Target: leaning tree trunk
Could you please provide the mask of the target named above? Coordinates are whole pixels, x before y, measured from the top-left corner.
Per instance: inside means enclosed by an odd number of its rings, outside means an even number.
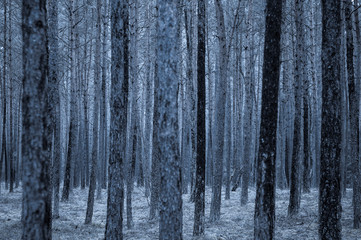
[[[340,76],[341,32],[341,0],[322,0],[322,23],[323,27],[322,36],[322,110],[321,151],[320,179],[319,192],[319,239],[332,239],[334,240],[341,239],[341,183],[340,179],[341,147],[341,81]]]
[[[47,28],[46,1],[40,0],[28,1],[24,0],[22,4],[23,58],[23,69],[24,73],[23,84],[23,138],[22,136],[23,143],[22,147],[23,159],[23,226],[22,239],[46,240],[51,239],[51,201],[49,201],[50,195],[50,156],[48,153],[48,139],[45,133],[45,127],[47,123],[47,105],[46,96],[48,72],[47,43]]]
[[[266,25],[264,51],[262,102],[259,151],[256,168],[257,170],[257,183],[256,198],[254,220],[254,239],[274,239],[275,223],[275,167],[277,124],[277,118],[278,106],[277,108],[280,68],[280,52],[281,18],[282,14],[283,0],[267,0],[266,11]]]

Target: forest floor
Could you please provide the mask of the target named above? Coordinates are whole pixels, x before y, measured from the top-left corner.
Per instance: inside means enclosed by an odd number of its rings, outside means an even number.
[[[253,239],[253,223],[255,188],[249,188],[249,204],[240,207],[240,188],[235,192],[231,192],[231,200],[224,200],[224,191],[222,197],[221,220],[215,223],[209,223],[211,188],[206,189],[206,221],[205,236],[198,238],[192,238],[194,204],[189,202],[189,194],[183,195],[183,233],[184,239],[225,240]],[[102,191],[102,200],[95,200],[93,223],[89,225],[84,225],[88,190],[74,189],[69,201],[60,203],[60,218],[53,221],[53,240],[64,239],[70,240],[85,239],[94,240],[103,239],[106,220],[106,190]],[[289,196],[289,190],[277,190],[276,199],[276,232],[275,239],[318,239],[318,189],[312,189],[311,193],[302,195],[300,215],[292,218],[287,218],[287,211]],[[149,221],[148,217],[149,211],[149,200],[144,195],[144,188],[135,187],[133,198],[133,211],[134,227],[130,230],[124,227],[124,239],[135,240],[153,240],[158,238],[158,221]],[[0,197],[0,240],[21,239],[21,188],[15,189],[15,193],[9,193],[2,187]],[[361,239],[361,230],[352,229],[352,190],[348,189],[346,195],[342,201],[343,208],[342,217],[342,239],[351,240]],[[124,219],[124,226],[126,225],[126,219]]]

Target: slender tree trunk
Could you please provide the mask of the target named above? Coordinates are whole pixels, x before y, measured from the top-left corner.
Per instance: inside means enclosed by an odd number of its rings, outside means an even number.
[[[248,5],[248,11],[246,23],[247,31],[245,38],[247,46],[245,51],[247,64],[246,63],[245,90],[245,99],[244,124],[244,142],[243,165],[242,183],[241,198],[241,205],[247,204],[248,200],[248,188],[250,176],[250,170],[252,143],[252,133],[253,129],[252,124],[252,118],[254,98],[254,92],[253,74],[254,64],[252,50],[253,46],[252,37],[251,38],[253,28],[252,27],[252,22],[253,0],[249,0]]]
[[[219,78],[216,82],[216,91],[217,91],[215,103],[216,107],[214,111],[215,111],[215,129],[213,145],[213,150],[214,164],[212,194],[210,217],[211,222],[217,221],[220,219],[221,211],[221,194],[223,175],[223,158],[224,136],[225,110],[226,99],[227,69],[227,60],[226,37],[224,16],[222,4],[220,0],[215,0],[216,9],[217,25],[217,31],[219,39],[219,65],[218,74]]]
[[[158,136],[159,128],[159,112],[157,111],[158,107],[158,98],[154,97],[153,120],[153,130],[152,134],[153,142],[152,158],[151,171],[151,190],[150,209],[150,213],[149,218],[154,219],[158,215],[159,209],[159,204],[160,174],[160,163],[159,134]],[[159,85],[158,80],[158,65],[156,61],[155,65],[154,82],[153,94],[155,95]],[[156,52],[158,51],[156,48]]]
[[[296,60],[295,67],[295,115],[294,125],[293,146],[292,157],[291,174],[290,193],[290,197],[288,209],[288,215],[291,216],[298,214],[300,208],[301,192],[301,163],[303,139],[303,124],[302,120],[303,102],[303,85],[306,79],[305,74],[305,66],[306,66],[304,46],[305,46],[304,33],[304,9],[304,0],[295,0],[296,15],[295,19],[296,31],[295,56]]]
[[[74,59],[74,29],[73,27],[74,23],[73,8],[74,0],[68,0],[69,25],[69,53],[70,81],[71,89],[70,112],[70,118],[69,137],[66,164],[62,196],[62,201],[68,201],[69,197],[69,194],[73,187],[72,174],[73,169],[74,165],[74,158],[76,150],[77,130],[77,126],[76,117],[77,113],[76,98],[76,87]]]
[[[111,50],[112,54],[111,67],[111,79],[112,83],[111,96],[111,124],[110,139],[111,149],[109,161],[108,201],[107,202],[107,217],[105,235],[105,240],[114,240],[123,239],[123,231],[122,233],[123,223],[124,193],[124,179],[123,170],[125,158],[127,119],[127,113],[129,86],[129,77],[128,68],[129,64],[128,53],[128,23],[129,19],[128,0],[111,0],[110,4],[111,8]]]
[[[99,124],[100,99],[99,97],[101,94],[101,86],[99,83],[101,79],[101,65],[98,63],[96,63],[94,73],[94,87],[95,91],[94,98],[93,128],[93,139],[92,152],[91,157],[92,157],[90,178],[89,195],[88,193],[87,209],[86,213],[85,224],[90,224],[92,221],[94,202],[94,197],[97,184],[100,184],[99,178],[96,176],[99,175],[99,153],[98,149],[99,139],[99,131],[100,133]],[[96,38],[95,55],[96,59],[100,59],[101,35],[99,30]],[[97,22],[99,28],[100,26],[101,0],[97,0]]]
[[[262,93],[262,103],[259,153],[256,166],[257,172],[257,184],[254,223],[254,239],[274,239],[275,223],[275,159],[276,155],[277,109],[278,93],[280,69],[280,50],[281,20],[283,4],[283,0],[267,0],[266,11],[266,25],[265,34],[264,55]]]
[[[353,223],[353,227],[357,229],[360,228],[361,218],[361,208],[360,183],[359,154],[358,150],[359,119],[359,89],[357,89],[358,84],[356,83],[354,65],[354,46],[353,29],[352,14],[351,16],[352,5],[351,0],[347,0],[345,4],[346,35],[347,61],[347,68],[349,99],[349,114],[350,128],[353,130],[350,130],[350,140],[351,160],[353,172],[353,210],[354,216]]]
[[[206,107],[205,109],[206,101],[206,93],[205,70],[205,53],[206,49],[205,44],[205,28],[206,24],[205,11],[205,0],[198,0],[198,32],[197,77],[198,86],[197,93],[197,148],[196,171],[195,198],[194,223],[193,234],[195,236],[203,235],[205,226],[205,178],[206,156]]]
[[[7,159],[6,142],[6,127],[7,105],[7,93],[6,89],[7,85],[6,83],[7,77],[7,28],[7,0],[4,0],[4,31],[3,36],[4,34],[3,45],[3,73],[2,94],[3,111],[2,122],[2,139],[0,161],[0,178],[1,180],[2,168],[4,162],[5,168],[5,180],[7,179],[6,168]],[[1,183],[0,185],[0,190],[1,188]]]
[[[341,90],[340,67],[339,63],[340,59],[341,35],[341,0],[322,0],[322,23],[323,27],[322,36],[322,131],[320,176],[319,197],[319,239],[341,239],[341,201],[340,182],[341,124],[340,112],[341,100]]]
[[[52,145],[53,153],[52,176],[52,185],[54,193],[54,206],[53,217],[58,219],[59,215],[59,202],[60,180],[60,111],[60,99],[58,87],[58,66],[57,62],[58,54],[58,9],[57,1],[53,0],[48,2],[49,6],[49,29],[49,69],[48,92],[48,99],[49,103],[48,108],[48,113],[50,117],[49,136],[49,140],[54,139]]]

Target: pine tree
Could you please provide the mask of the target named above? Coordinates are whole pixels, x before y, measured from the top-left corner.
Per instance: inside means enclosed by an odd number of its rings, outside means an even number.
[[[206,118],[205,103],[206,97],[205,74],[205,51],[206,53],[205,42],[206,42],[205,35],[206,20],[205,15],[205,0],[198,0],[198,39],[197,72],[198,89],[197,92],[197,148],[196,171],[195,198],[194,223],[193,234],[196,236],[204,234],[205,210],[205,177],[206,155]]]
[[[48,150],[48,139],[45,130],[47,123],[47,105],[46,96],[48,73],[47,40],[47,24],[46,1],[40,0],[29,1],[25,0],[22,3],[23,56],[24,77],[23,80],[23,133],[22,137],[23,169],[23,226],[22,239],[45,240],[51,239],[51,200],[49,201],[51,197],[50,172],[50,157]]]
[[[264,52],[263,77],[262,102],[259,154],[256,167],[257,169],[257,184],[254,223],[254,239],[274,239],[275,221],[275,168],[276,146],[276,136],[278,104],[278,94],[280,70],[280,47],[281,27],[283,0],[267,0],[266,11],[266,26]]]
[[[158,120],[159,126],[158,133],[159,143],[160,175],[160,205],[159,212],[160,216],[159,225],[159,239],[164,240],[169,239],[178,240],[182,239],[182,214],[181,175],[180,160],[178,144],[178,112],[177,101],[178,97],[177,52],[178,31],[177,18],[177,0],[158,0],[157,53],[156,59],[158,66],[158,78],[159,84],[156,93],[158,104],[159,119]]]
[[[323,28],[322,35],[322,119],[321,142],[321,152],[319,198],[319,239],[332,239],[334,240],[341,239],[341,178],[340,174],[341,152],[341,80],[340,76],[341,32],[341,0],[322,0],[322,24]]]
[[[123,239],[123,235],[122,231],[123,223],[124,193],[124,181],[123,170],[125,163],[125,155],[127,120],[128,118],[127,113],[129,85],[128,63],[129,65],[128,54],[128,0],[111,0],[111,49],[112,53],[111,66],[112,85],[111,96],[111,120],[110,139],[111,149],[109,161],[109,170],[107,210],[107,215],[105,235],[105,240],[114,240]]]

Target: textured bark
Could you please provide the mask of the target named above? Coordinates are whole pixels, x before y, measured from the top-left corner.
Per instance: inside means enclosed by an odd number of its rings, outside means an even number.
[[[351,0],[347,0],[345,4],[346,30],[346,57],[348,82],[349,110],[349,116],[350,128],[353,130],[350,130],[350,139],[351,161],[353,172],[353,214],[354,212],[353,227],[356,228],[360,228],[361,218],[361,209],[360,186],[360,181],[359,156],[358,140],[359,128],[359,90],[356,88],[359,87],[359,82],[358,85],[355,78],[354,59],[354,50],[353,25],[351,12],[352,8]]]
[[[304,0],[295,0],[296,15],[295,20],[296,24],[296,31],[295,56],[296,60],[295,67],[295,114],[294,125],[293,144],[292,159],[291,168],[290,191],[290,197],[288,209],[288,215],[290,216],[298,214],[300,208],[301,190],[301,163],[302,149],[303,141],[302,143],[303,135],[302,109],[303,107],[303,85],[306,79],[305,70],[306,65],[305,56],[304,21],[304,10],[303,12],[304,4]]]
[[[3,54],[3,70],[2,95],[3,115],[1,121],[2,119],[2,140],[0,156],[0,180],[1,178],[3,162],[5,162],[5,181],[7,181],[7,175],[6,166],[7,160],[6,137],[6,130],[7,102],[7,92],[6,90],[7,86],[6,82],[7,78],[7,70],[6,72],[7,64],[7,14],[8,10],[7,9],[7,0],[4,0],[4,27],[3,32],[4,30],[3,37],[4,35],[3,42],[4,47]],[[1,187],[0,185],[0,189],[1,191]]]
[[[322,115],[321,146],[320,180],[319,191],[319,239],[341,239],[341,209],[340,174],[341,132],[341,95],[340,62],[341,36],[341,0],[322,0],[322,24],[323,28],[322,35]]]
[[[77,140],[77,121],[76,117],[77,113],[76,85],[74,59],[74,27],[73,29],[74,21],[74,8],[73,3],[74,5],[74,0],[68,0],[68,8],[67,10],[69,14],[69,49],[70,87],[71,85],[70,110],[70,118],[69,137],[67,153],[66,162],[66,167],[62,195],[62,201],[69,201],[69,194],[71,191],[73,186],[72,183],[72,172],[74,167],[74,163],[76,154],[75,154],[77,146],[76,142]]]
[[[281,24],[282,9],[284,0],[267,0],[266,11],[266,25],[264,51],[262,102],[259,151],[256,168],[257,168],[257,184],[255,208],[254,223],[254,239],[274,239],[275,223],[275,171],[277,115],[278,110],[277,106],[280,69],[280,46]]]
[[[125,153],[126,139],[127,113],[129,87],[128,60],[128,0],[111,0],[111,48],[112,53],[111,66],[112,85],[111,94],[111,124],[110,139],[111,149],[109,161],[108,199],[107,204],[107,218],[105,236],[105,240],[114,240],[123,239],[123,235],[122,231],[123,225],[124,191],[124,177],[123,173]]]
[[[100,100],[99,96],[101,95],[101,87],[99,83],[101,79],[101,68],[100,64],[95,64],[94,75],[94,88],[95,92],[94,97],[94,102],[93,125],[93,139],[91,159],[91,166],[90,181],[89,190],[86,213],[85,224],[90,224],[92,221],[94,202],[94,198],[96,187],[100,185],[99,178],[96,176],[99,175],[99,153],[98,149],[99,139],[99,131],[100,133],[99,124],[99,118]],[[101,36],[99,30],[98,32],[96,42],[95,51],[95,55],[96,59],[100,59]],[[97,21],[100,25],[100,14],[101,0],[97,0]]]
[[[227,74],[227,60],[226,37],[224,16],[222,4],[220,0],[215,0],[216,9],[217,25],[217,32],[219,40],[219,70],[219,79],[216,80],[216,91],[217,91],[215,103],[216,106],[214,114],[215,124],[213,146],[214,154],[213,152],[214,162],[213,180],[210,218],[211,222],[217,221],[220,219],[221,211],[221,195],[223,172],[223,159],[224,137],[225,114]]]
[[[138,97],[139,87],[138,83],[137,50],[137,36],[138,20],[137,22],[138,14],[138,0],[130,0],[129,21],[129,31],[130,33],[129,38],[130,42],[129,47],[129,74],[131,90],[131,96],[130,107],[131,111],[129,133],[128,142],[130,154],[127,160],[127,175],[126,186],[127,184],[126,193],[126,202],[127,224],[127,228],[130,229],[133,227],[132,202],[132,194],[134,186],[134,182],[135,172],[137,157],[137,152],[138,138],[139,118]]]
[[[182,239],[182,213],[181,180],[181,171],[178,140],[178,115],[177,100],[178,96],[177,53],[177,38],[179,37],[177,33],[177,0],[158,0],[158,8],[157,51],[158,75],[159,85],[156,93],[156,97],[158,101],[159,123],[158,135],[159,140],[160,178],[160,201],[159,240],[173,239],[176,240]]]
[[[198,38],[197,71],[197,80],[198,84],[197,97],[197,148],[196,171],[195,198],[194,220],[193,235],[198,236],[204,234],[205,212],[205,177],[206,155],[206,107],[205,109],[206,101],[206,94],[205,71],[205,53],[206,49],[205,44],[206,43],[205,34],[206,21],[205,14],[205,0],[198,0]]]
[[[23,55],[24,76],[23,81],[23,140],[22,150],[23,154],[23,226],[22,239],[32,239],[36,240],[51,239],[51,200],[49,203],[50,193],[50,157],[48,153],[48,139],[45,133],[45,129],[47,125],[47,120],[46,116],[47,112],[46,95],[48,75],[47,40],[47,26],[46,1],[39,0],[35,1],[28,1],[24,0],[22,4]]]
[[[60,111],[59,113],[60,105],[60,99],[58,87],[58,63],[57,65],[58,57],[58,4],[56,0],[52,0],[48,1],[49,7],[49,24],[48,22],[49,30],[49,70],[48,91],[47,89],[49,103],[48,108],[48,112],[50,119],[50,123],[49,129],[50,137],[54,139],[52,146],[53,151],[52,178],[52,184],[54,195],[54,203],[53,218],[59,218],[59,202],[60,180],[60,166],[61,168],[60,159]]]
[[[252,29],[252,22],[253,0],[249,0],[248,5],[248,11],[247,15],[246,24],[247,31],[245,40],[247,45],[245,52],[247,62],[245,68],[246,68],[245,85],[245,100],[244,123],[244,150],[242,159],[243,163],[242,185],[241,194],[241,205],[247,204],[248,200],[248,188],[250,177],[250,169],[252,146],[252,133],[253,129],[252,124],[252,118],[254,98],[254,82],[253,72],[254,68],[253,53],[253,47]]]
[[[96,99],[95,106],[97,105],[100,107],[94,113],[98,111],[99,117],[98,115],[99,123],[96,124],[98,129],[97,132],[97,146],[98,152],[96,174],[97,187],[96,188],[96,199],[99,200],[101,199],[101,186],[103,170],[103,161],[105,160],[103,157],[104,145],[103,147],[104,139],[104,121],[103,117],[104,107],[102,103],[103,99],[102,86],[103,86],[102,67],[103,63],[101,61],[102,57],[101,50],[102,45],[101,40],[101,36],[102,28],[101,29],[102,2],[104,1],[98,0],[96,2],[97,15],[96,22],[96,38],[95,55],[95,59],[98,59],[95,64],[96,64],[95,69],[96,73],[95,74],[95,79],[98,83],[95,84],[96,88],[95,87]]]
[[[359,87],[360,89],[361,71],[360,67],[361,61],[361,28],[360,23],[359,12],[359,8],[358,10],[354,12],[355,24],[356,31],[355,32],[355,42],[356,44],[355,49],[354,56],[356,56],[355,62],[355,66],[360,66],[355,68],[355,78],[356,88],[358,89],[357,96],[358,100],[360,96],[360,92]],[[359,212],[356,215],[355,213],[356,219],[353,220],[359,223],[354,223],[355,229],[356,227],[360,228],[361,224],[361,206],[360,208],[361,200],[361,189],[360,182],[361,178],[360,167],[360,161],[358,161],[358,164],[357,169],[360,171],[357,173],[358,177],[358,181],[359,185],[357,190],[358,194],[357,198],[354,199],[354,201],[358,201],[359,206],[356,210]],[[358,146],[360,146],[361,140],[361,136],[359,132],[361,121],[360,123],[360,119],[358,119]],[[354,0],[354,6],[358,8],[360,7],[358,0]],[[360,159],[360,150],[359,152],[358,159]]]
[[[13,192],[14,188],[15,175],[14,162],[14,150],[15,152],[14,143],[14,127],[13,123],[14,119],[13,102],[14,94],[13,87],[14,77],[13,79],[14,71],[13,73],[12,51],[12,16],[12,2],[10,2],[9,5],[9,39],[8,37],[9,42],[8,46],[9,50],[9,101],[9,120],[8,135],[9,139],[8,140],[8,150],[9,158],[8,156],[9,162],[9,192]]]
[[[160,178],[160,164],[159,133],[159,121],[158,102],[158,98],[154,97],[153,120],[153,133],[152,131],[153,144],[151,169],[151,192],[150,207],[150,211],[149,218],[154,219],[158,215],[159,211],[159,200]],[[155,69],[154,84],[153,93],[155,97],[155,95],[159,85],[158,74],[158,65],[156,61],[155,65]]]
[[[101,188],[105,190],[107,183],[107,170],[109,154],[108,147],[109,143],[108,142],[109,137],[108,132],[108,126],[107,95],[108,61],[107,59],[108,55],[107,47],[108,39],[108,16],[109,18],[108,9],[109,4],[108,0],[103,1],[102,20],[102,63],[101,67],[102,71],[102,100],[101,104],[102,108],[101,112],[102,126],[104,126],[100,128],[102,133],[102,146],[101,144],[102,150],[102,171]]]
[[[151,91],[149,88],[149,94],[153,95],[153,100],[154,102],[152,112],[153,110],[153,126],[150,138],[151,138],[152,144],[150,142],[148,146],[152,146],[151,153],[152,153],[151,158],[152,162],[151,163],[151,188],[150,207],[149,218],[154,219],[158,216],[159,212],[159,201],[160,179],[160,160],[159,156],[160,152],[159,145],[159,120],[158,101],[157,97],[155,97],[157,89],[159,88],[158,71],[158,64],[155,60],[154,67],[154,78],[153,87]],[[156,56],[158,50],[156,45],[154,51]],[[153,14],[158,15],[157,9],[156,8]],[[148,86],[151,84],[149,82]]]
[[[310,149],[309,138],[310,140],[309,133],[309,102],[308,91],[308,87],[304,87],[304,97],[303,95],[304,102],[303,100],[304,105],[303,128],[303,135],[304,133],[303,140],[304,147],[303,168],[304,166],[303,173],[303,190],[305,193],[309,193],[310,191],[311,176],[310,171],[311,162],[310,161]]]

